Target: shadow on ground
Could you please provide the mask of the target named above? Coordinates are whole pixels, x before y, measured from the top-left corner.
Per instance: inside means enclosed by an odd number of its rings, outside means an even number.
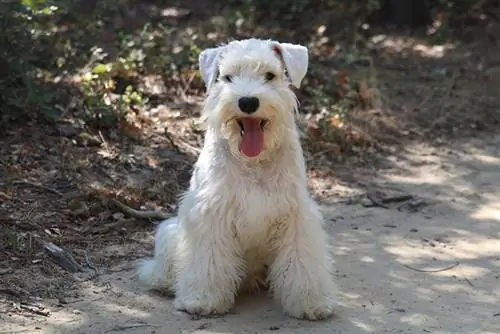
[[[407,159],[392,157],[397,168],[382,172],[375,181],[379,192],[385,192],[381,199],[403,194],[412,196],[404,202],[389,203],[382,207],[367,202],[365,197],[347,198],[344,203],[325,204],[326,227],[330,235],[335,256],[336,275],[343,304],[335,318],[321,322],[299,321],[285,317],[278,306],[264,296],[239,298],[232,314],[217,318],[198,318],[175,311],[170,299],[140,289],[133,277],[131,261],[121,261],[117,266],[99,262],[100,275],[93,278],[92,273],[76,275],[82,282],[51,299],[31,302],[43,306],[50,314],[30,319],[25,312],[13,312],[5,319],[11,331],[25,329],[35,333],[107,333],[112,332],[141,333],[310,333],[496,333],[500,328],[497,306],[500,300],[498,281],[500,277],[500,195],[498,188],[500,157],[500,136],[493,139],[477,140],[466,147],[448,148],[444,150],[418,147],[411,148]],[[103,254],[127,254],[129,259],[150,255],[152,235],[138,231],[135,235],[140,246],[131,248],[129,244],[113,245],[95,252],[96,256]]]

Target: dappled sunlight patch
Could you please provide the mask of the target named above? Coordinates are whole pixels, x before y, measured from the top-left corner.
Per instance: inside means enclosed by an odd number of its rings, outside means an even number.
[[[420,299],[428,301],[432,301],[435,300],[436,294],[436,292],[428,287],[416,287],[415,290],[415,294],[419,296]]]
[[[432,288],[437,291],[442,292],[457,294],[462,293],[468,295],[472,299],[478,302],[489,304],[496,304],[500,302],[498,294],[493,294],[489,291],[482,290],[478,290],[478,288],[472,287],[466,284],[448,283],[435,283],[437,284],[432,284]]]
[[[360,235],[358,236],[348,233],[337,233],[332,241],[332,250],[334,254],[340,256],[349,255],[355,252],[371,254],[376,248],[375,245],[362,242],[360,237],[369,238],[373,237],[373,232],[369,231],[357,230]],[[363,258],[362,262],[369,263],[376,262],[372,257],[367,256]]]
[[[479,162],[487,164],[496,165],[500,166],[500,157],[493,156],[485,154],[478,153],[472,155],[473,159],[477,160]]]
[[[476,258],[489,256],[500,255],[499,239],[491,237],[485,236],[476,236],[474,237],[470,237],[466,239],[459,239],[452,241],[455,243],[454,247],[456,252],[458,252],[458,256],[465,257],[468,253],[469,257]]]
[[[98,301],[94,302],[99,305],[100,305],[98,309],[107,311],[107,312],[123,314],[123,315],[135,318],[146,319],[150,316],[150,312],[148,312],[135,308],[130,307],[130,305],[126,306],[121,305],[114,303]]]
[[[454,49],[454,45],[450,44],[436,45],[417,44],[413,46],[413,50],[417,52],[419,54],[424,57],[431,58],[440,58],[444,57],[447,51]]]
[[[47,325],[51,327],[44,330],[43,333],[50,334],[54,333],[54,328],[61,330],[67,331],[76,330],[81,326],[86,324],[90,322],[90,318],[88,314],[81,313],[78,309],[67,308],[54,312],[51,316],[47,318]]]
[[[437,185],[442,184],[446,179],[442,176],[435,174],[425,173],[425,178],[423,179],[415,175],[394,175],[386,176],[386,179],[391,182],[398,183],[404,183],[417,185],[426,184]],[[422,172],[422,176],[424,176],[424,172]]]
[[[371,258],[373,257],[367,256],[362,256],[360,259],[361,262],[371,263],[375,263],[375,259]]]
[[[453,260],[455,256],[444,256],[443,254],[439,254],[436,250],[432,248],[424,247],[421,240],[406,240],[398,236],[388,236],[382,239],[386,245],[384,248],[389,253],[398,257],[398,261],[405,264],[411,264],[424,258],[436,258],[442,260]]]
[[[400,319],[401,322],[416,327],[414,328],[419,328],[433,326],[437,326],[440,324],[439,323],[435,318],[428,314],[418,313],[412,313],[414,314],[406,315],[402,316]]]
[[[353,250],[349,247],[343,246],[337,246],[336,248],[335,246],[334,254],[339,256],[344,255],[348,255]]]
[[[358,300],[362,298],[363,298],[363,296],[352,291],[347,291],[349,292],[343,292],[342,295],[343,298],[353,300]]]
[[[449,270],[445,270],[433,273],[435,276],[448,277],[453,277],[457,276],[463,277],[467,277],[467,279],[477,279],[485,276],[492,272],[491,270],[482,266],[478,265],[473,265],[462,262],[455,267]]]
[[[498,199],[498,200],[492,203],[483,204],[478,207],[471,215],[471,217],[475,219],[500,221],[500,199]]]
[[[371,37],[370,41],[371,47],[380,49],[395,53],[405,53],[408,55],[410,51],[412,51],[423,57],[430,58],[443,58],[447,52],[454,49],[455,45],[451,43],[445,43],[440,45],[432,44],[432,45],[422,39],[406,36],[394,36],[381,34]]]
[[[436,246],[432,247],[426,247],[421,239],[417,240],[404,239],[398,236],[389,236],[384,238],[384,243],[386,243],[385,250],[398,257],[398,261],[404,264],[409,265],[416,263],[421,263],[423,259],[429,259],[446,261],[467,260],[474,260],[495,255],[500,255],[500,251],[498,239],[488,238],[490,237],[475,235],[477,236],[468,236],[467,239],[447,236],[444,245],[453,245],[450,247],[440,247]]]
[[[374,333],[375,329],[374,327],[370,325],[359,320],[352,320],[352,322],[356,327],[364,332],[369,333]]]
[[[372,47],[389,50],[390,51],[399,53],[410,48],[415,42],[413,39],[406,37],[392,36],[382,34],[376,35],[371,37],[370,42]]]

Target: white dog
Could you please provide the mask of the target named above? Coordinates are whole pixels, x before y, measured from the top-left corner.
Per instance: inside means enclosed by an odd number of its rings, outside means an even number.
[[[308,193],[304,158],[295,121],[298,100],[289,86],[299,87],[308,69],[308,50],[304,46],[259,39],[248,39],[205,50],[199,56],[200,73],[207,87],[208,95],[203,112],[206,128],[204,145],[195,167],[188,190],[182,198],[177,217],[161,223],[157,232],[154,258],[140,262],[138,270],[139,279],[151,288],[167,290],[176,295],[174,306],[179,310],[202,315],[226,313],[230,310],[239,291],[268,287],[288,315],[313,320],[326,318],[332,315],[336,302],[336,287],[333,281],[331,264],[326,235],[322,226],[323,219],[318,207]]]

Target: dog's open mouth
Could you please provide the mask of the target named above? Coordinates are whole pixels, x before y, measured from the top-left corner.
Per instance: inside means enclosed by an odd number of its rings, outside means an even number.
[[[243,117],[236,120],[240,128],[242,139],[240,146],[241,153],[248,157],[255,157],[259,155],[263,150],[264,146],[264,128],[268,121],[260,118],[250,117]]]

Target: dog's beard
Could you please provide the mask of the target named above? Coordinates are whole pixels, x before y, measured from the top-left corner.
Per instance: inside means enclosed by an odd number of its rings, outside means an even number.
[[[229,146],[231,151],[235,157],[240,158],[254,160],[264,160],[272,157],[272,153],[279,147],[281,142],[286,140],[290,127],[294,126],[294,111],[296,108],[296,100],[294,94],[286,90],[281,90],[276,94],[260,101],[272,100],[276,103],[270,104],[264,103],[256,114],[246,115],[238,111],[234,110],[234,96],[223,94],[220,90],[216,90],[208,98],[204,114],[207,122],[206,124],[214,130],[217,136],[228,140]]]
[[[224,124],[223,131],[224,135],[228,140],[230,148],[234,156],[238,158],[248,159],[257,161],[272,158],[274,151],[279,147],[281,142],[286,140],[287,128],[285,123],[277,116],[275,111],[260,113],[254,117],[234,115]]]

